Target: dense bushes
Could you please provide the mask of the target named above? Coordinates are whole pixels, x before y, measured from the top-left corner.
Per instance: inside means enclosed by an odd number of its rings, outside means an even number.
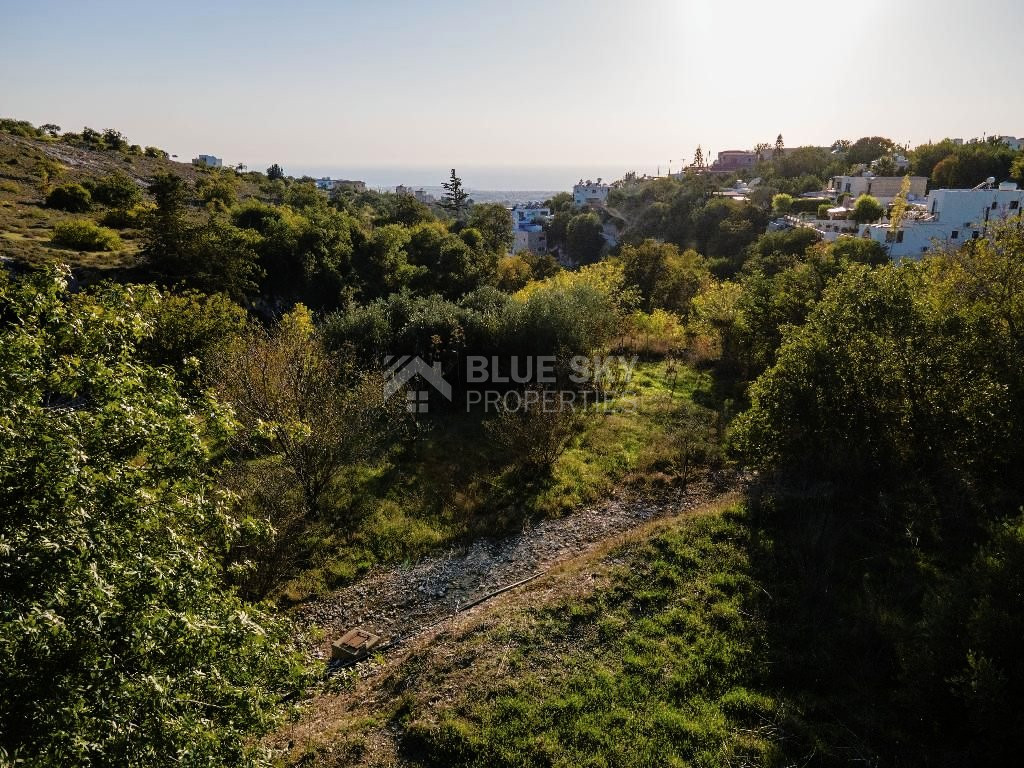
[[[52,189],[46,197],[45,203],[47,207],[76,213],[88,211],[91,207],[92,197],[90,193],[84,186],[77,184],[65,184]]]
[[[74,220],[55,223],[52,240],[55,244],[69,248],[86,251],[111,251],[119,249],[122,244],[120,237],[113,230],[99,226],[90,220]]]
[[[792,199],[790,210],[793,214],[808,213],[812,213],[817,214],[819,208],[822,203],[820,198],[805,198],[800,197]]]
[[[453,364],[463,354],[533,355],[538,354],[587,354],[600,347],[618,331],[623,311],[632,306],[632,294],[624,289],[621,269],[606,262],[572,273],[564,272],[546,280],[535,282],[511,297],[491,287],[480,288],[455,303],[436,295],[426,297],[398,294],[336,314],[325,320],[325,334],[332,348],[352,347],[365,362],[378,361],[387,355],[405,354],[446,360]]]

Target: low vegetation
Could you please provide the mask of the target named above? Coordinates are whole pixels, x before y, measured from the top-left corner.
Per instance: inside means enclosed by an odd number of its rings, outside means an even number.
[[[55,244],[68,248],[87,251],[113,251],[119,249],[122,244],[120,237],[112,230],[105,227],[98,226],[90,220],[71,220],[55,223],[52,240]]]

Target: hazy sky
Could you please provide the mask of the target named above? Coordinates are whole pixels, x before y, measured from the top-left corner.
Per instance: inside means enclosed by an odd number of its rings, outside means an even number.
[[[158,145],[185,158],[203,151],[261,168],[276,160],[289,172],[376,173],[382,184],[388,167],[403,169],[386,182],[437,183],[436,170],[457,166],[471,185],[547,186],[546,179],[614,175],[631,168],[647,173],[691,159],[698,142],[708,149],[749,148],[782,132],[788,146],[882,133],[902,143],[994,132],[1023,136],[1024,1],[952,2],[948,0],[859,0],[852,2],[733,0],[548,0],[544,2],[336,0],[193,2],[0,0],[0,115],[59,124],[67,129],[116,127],[137,143]]]

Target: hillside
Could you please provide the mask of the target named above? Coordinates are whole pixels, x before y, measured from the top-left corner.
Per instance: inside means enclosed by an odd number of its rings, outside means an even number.
[[[96,205],[84,214],[68,213],[45,205],[46,194],[56,185],[93,183],[118,172],[126,174],[143,190],[147,190],[148,180],[158,173],[171,173],[193,184],[212,172],[187,163],[138,153],[82,147],[54,139],[30,138],[0,132],[0,257],[33,266],[63,262],[74,268],[110,269],[133,266],[139,249],[137,228],[130,226],[118,228],[124,246],[112,252],[88,252],[61,247],[51,242],[54,224],[84,218],[100,222],[109,211],[108,206]],[[238,174],[239,198],[244,199],[259,195],[261,174]],[[145,191],[144,200],[151,203],[152,197]]]

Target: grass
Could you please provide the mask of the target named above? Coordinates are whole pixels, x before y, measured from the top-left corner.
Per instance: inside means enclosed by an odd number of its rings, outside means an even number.
[[[416,766],[703,766],[784,764],[782,739],[788,715],[786,701],[769,691],[762,613],[765,596],[750,567],[751,531],[744,508],[736,504],[653,524],[624,543],[578,561],[517,594],[499,600],[480,615],[466,619],[440,638],[425,642],[383,676],[359,684],[351,694],[320,699],[308,710],[307,721],[287,730],[287,739],[296,743],[288,762],[304,765],[384,765],[399,757]],[[365,700],[386,701],[366,715]]]
[[[608,587],[589,595],[557,602],[533,614],[524,633],[510,639],[503,678],[478,680],[463,696],[439,712],[413,700],[398,717],[405,730],[402,743],[407,756],[425,765],[510,766],[599,766],[771,764],[779,758],[774,739],[780,703],[761,689],[756,585],[749,577],[745,548],[747,536],[741,512],[735,510],[726,515],[697,519],[616,554],[627,562],[613,570]]]
[[[559,516],[579,506],[605,498],[622,486],[662,485],[685,482],[695,464],[718,460],[713,435],[707,433],[715,415],[693,401],[710,387],[709,376],[662,361],[639,363],[628,390],[605,409],[595,409],[583,422],[583,428],[545,476],[523,476],[490,440],[479,414],[453,411],[435,422],[426,422],[420,439],[379,463],[354,469],[335,486],[330,525],[314,526],[306,530],[308,556],[304,567],[287,579],[275,595],[289,602],[300,601],[352,581],[375,563],[413,560],[463,540],[498,535],[518,529],[526,519]],[[679,452],[688,447],[696,451],[688,469]],[[695,418],[679,423],[679,413],[689,414]]]

